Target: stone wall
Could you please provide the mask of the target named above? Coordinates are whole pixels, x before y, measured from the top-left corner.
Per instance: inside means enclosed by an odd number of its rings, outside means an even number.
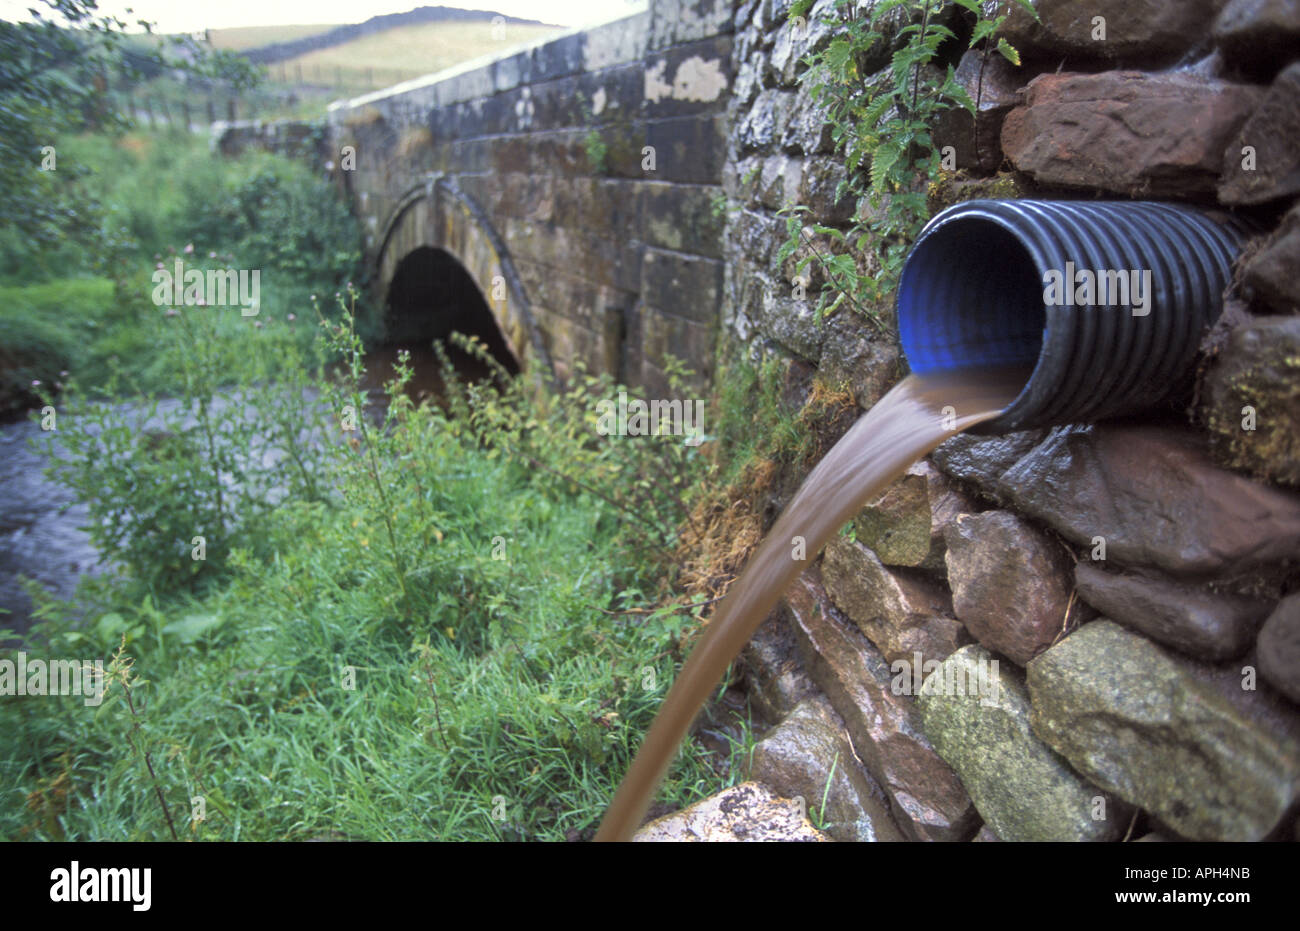
[[[1117,422],[989,437],[958,436],[916,466],[857,517],[853,537],[839,536],[744,652],[744,681],[773,726],[758,746],[750,775],[781,795],[818,801],[835,765],[827,807],[831,835],[840,839],[1005,840],[1172,838],[1227,840],[1296,839],[1300,822],[1300,236],[1300,12],[1284,0],[1199,0],[1171,5],[1096,0],[1081,18],[1077,2],[1039,0],[1040,24],[1017,12],[1005,30],[1024,58],[1019,69],[997,59],[986,72],[979,121],[957,112],[934,129],[937,143],[955,147],[958,170],[935,185],[935,207],[977,196],[1163,198],[1233,212],[1262,231],[1242,255],[1223,321],[1205,336],[1196,392],[1183,406]],[[786,22],[789,0],[744,0],[735,4],[725,189],[735,205],[724,238],[726,343],[785,360],[790,384],[845,383],[862,409],[874,403],[905,369],[896,345],[845,311],[819,326],[794,290],[793,263],[775,261],[785,231],[777,209],[804,203],[819,223],[844,226],[856,205],[834,202],[840,172],[826,127],[799,80],[801,54],[826,38],[815,22],[798,34]],[[953,54],[960,78],[977,80],[978,61]],[[802,476],[786,476],[772,514]]]
[[[214,150],[224,157],[236,157],[247,151],[266,151],[305,161],[317,168],[322,168],[331,161],[332,148],[323,127],[300,121],[266,121],[215,121],[211,127],[211,143]]]

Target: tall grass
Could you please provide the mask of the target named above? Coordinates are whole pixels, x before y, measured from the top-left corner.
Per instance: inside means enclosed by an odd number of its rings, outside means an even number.
[[[448,408],[414,407],[402,390],[411,370],[400,364],[381,421],[347,417],[364,409],[360,344],[346,314],[342,325],[321,319],[331,346],[351,360],[341,382],[318,383],[322,407],[335,419],[339,440],[312,447],[308,467],[325,494],[299,489],[208,553],[220,562],[205,586],[145,584],[142,570],[82,586],[90,623],[70,606],[44,599],[27,651],[34,656],[107,660],[117,674],[102,707],[87,707],[81,698],[13,697],[0,706],[0,835],[13,838],[160,839],[170,836],[169,813],[183,835],[197,839],[577,839],[589,836],[674,676],[685,635],[698,625],[699,608],[668,598],[666,551],[682,513],[681,493],[700,463],[680,439],[598,436],[594,399],[617,393],[607,378],[579,378],[562,393],[540,395],[522,382],[458,389]],[[690,744],[672,770],[662,795],[672,805],[687,804],[737,777],[746,745],[741,741],[726,761]],[[83,490],[111,469],[83,450]],[[147,490],[127,482],[112,493],[127,504],[148,499]],[[170,463],[179,472],[203,467],[201,450]]]

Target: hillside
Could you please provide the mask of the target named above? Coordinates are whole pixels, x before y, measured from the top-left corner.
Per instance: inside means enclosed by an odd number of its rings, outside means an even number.
[[[334,86],[361,85],[368,71],[377,76],[399,75],[401,79],[438,71],[467,60],[524,43],[556,32],[558,27],[539,25],[509,24],[496,32],[490,22],[453,22],[404,26],[369,35],[340,45],[313,51],[270,66],[272,76],[290,78],[299,73],[307,80],[325,80]]]
[[[211,45],[218,49],[240,52],[264,47],[269,45],[288,42],[325,33],[337,28],[339,24],[296,24],[288,25],[241,27],[208,30],[208,34]]]
[[[539,30],[555,31],[561,28],[536,21],[507,16],[491,11],[425,6],[402,13],[375,16],[361,23],[338,26],[323,32],[304,35],[248,50],[245,56],[256,63],[269,64],[294,60],[313,52],[342,46],[365,38],[412,27],[431,26],[448,27],[474,24],[490,31],[493,21],[505,24],[505,40],[513,44],[528,38],[527,32]],[[401,67],[392,62],[386,67]],[[308,27],[283,27],[288,28],[312,28]]]

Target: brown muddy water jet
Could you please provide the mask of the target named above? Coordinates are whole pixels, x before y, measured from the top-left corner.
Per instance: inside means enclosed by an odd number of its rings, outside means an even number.
[[[906,378],[867,411],[814,468],[758,548],[713,615],[706,630],[677,677],[606,814],[594,840],[627,842],[640,824],[667,769],[691,725],[724,672],[789,587],[841,527],[912,464],[950,436],[998,416],[1023,391],[1029,376],[1028,369],[962,369]]]

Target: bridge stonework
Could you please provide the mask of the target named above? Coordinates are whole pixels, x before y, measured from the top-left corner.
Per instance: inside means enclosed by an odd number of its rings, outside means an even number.
[[[566,378],[578,363],[654,392],[665,389],[668,356],[683,359],[703,383],[711,376],[724,291],[724,214],[720,202],[728,145],[727,111],[734,79],[732,37],[734,9],[728,0],[652,0],[628,4],[629,16],[589,29],[570,31],[538,44],[331,106],[329,124],[333,159],[365,225],[369,255],[382,296],[402,258],[421,246],[443,249],[456,258],[476,281],[518,360]]]

